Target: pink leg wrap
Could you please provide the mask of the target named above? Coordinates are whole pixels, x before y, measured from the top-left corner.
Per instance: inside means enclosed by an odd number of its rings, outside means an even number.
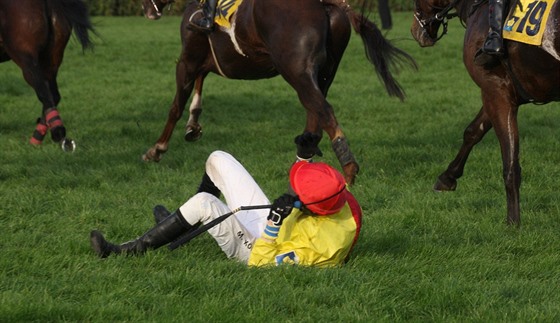
[[[42,142],[45,136],[48,129],[47,125],[41,122],[40,118],[37,123],[36,128],[34,131],[30,140],[30,143],[34,145],[41,145]]]
[[[50,129],[57,128],[55,127],[63,126],[63,123],[61,118],[57,110],[53,108],[50,112],[48,112],[46,116],[47,124],[49,128]]]

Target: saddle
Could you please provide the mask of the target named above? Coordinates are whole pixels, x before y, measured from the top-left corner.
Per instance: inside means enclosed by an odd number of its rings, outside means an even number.
[[[216,7],[216,14],[214,18],[215,23],[225,28],[231,28],[231,23],[232,17],[235,13],[243,1],[244,0],[219,0]],[[199,14],[202,14],[202,9],[195,11],[195,13],[190,17],[190,21]],[[204,0],[199,3],[204,4]]]

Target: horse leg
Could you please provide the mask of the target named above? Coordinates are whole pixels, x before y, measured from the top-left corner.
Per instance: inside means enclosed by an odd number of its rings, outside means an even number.
[[[202,112],[202,91],[204,79],[205,77],[201,76],[196,79],[194,89],[195,92],[192,99],[191,104],[189,108],[189,118],[186,125],[186,130],[184,138],[186,141],[193,142],[199,139],[202,135],[202,126],[197,122]]]
[[[342,167],[348,183],[352,185],[359,170],[359,166],[355,159],[355,158],[351,151],[347,140],[340,126],[337,124],[334,130],[326,130],[331,140],[331,145],[334,152]],[[327,62],[319,72],[318,84],[325,99],[327,97],[328,91],[333,81],[341,59],[345,46],[338,48],[339,52],[335,52],[336,46],[327,46],[331,49],[327,57]],[[332,118],[335,118],[333,110],[329,104],[329,108],[332,114]],[[316,120],[308,115],[308,121]],[[338,44],[347,43],[348,39],[344,41],[338,42]],[[312,125],[308,124],[307,128],[312,129]],[[321,131],[320,127],[317,131]]]
[[[359,171],[359,166],[353,154],[350,149],[348,142],[334,115],[333,107],[325,100],[329,89],[333,81],[341,58],[331,54],[328,57],[328,63],[323,67],[319,73],[318,81],[318,85],[321,90],[323,97],[327,118],[335,120],[333,126],[329,127],[328,125],[333,123],[327,123],[327,127],[323,127],[329,136],[332,148],[343,169],[347,183],[351,185],[355,182],[355,178]],[[308,112],[306,130],[320,134],[322,126],[318,124],[317,120],[321,120]]]
[[[326,132],[330,139],[332,148],[343,170],[346,181],[350,185],[354,184],[355,178],[359,171],[359,166],[353,154],[350,149],[348,142],[334,114],[334,109],[326,99],[326,95],[334,77],[334,74],[324,77],[319,77],[320,81],[315,80],[312,75],[307,75],[303,77],[297,72],[282,74],[287,81],[296,91],[301,103],[307,111],[307,117],[306,126],[304,131],[318,134],[322,137],[322,129]],[[330,70],[334,73],[336,70],[336,66]],[[300,75],[296,79],[293,75]],[[322,73],[317,74],[322,76]]]
[[[472,148],[481,141],[484,136],[492,127],[492,125],[488,116],[485,112],[483,107],[471,123],[466,128],[463,135],[463,143],[458,153],[453,161],[449,165],[447,169],[443,173],[439,175],[437,180],[434,186],[434,190],[439,191],[455,191],[457,184],[457,179],[463,175],[465,165]]]
[[[62,53],[52,52],[53,58],[48,62],[43,63],[44,71],[43,71],[52,100],[52,108],[47,109],[45,113],[47,124],[51,133],[52,141],[59,142],[66,137],[66,129],[60,116],[58,110],[58,105],[60,102],[61,98],[56,78],[57,77],[58,69],[62,60]],[[57,55],[61,56],[55,57]]]
[[[185,53],[183,53],[180,60],[177,64],[176,69],[176,93],[171,107],[169,111],[167,121],[163,131],[155,145],[148,149],[148,151],[141,157],[145,161],[153,161],[158,162],[161,160],[162,156],[168,149],[168,144],[178,120],[182,117],[186,103],[192,92],[195,78],[188,74],[187,73],[187,65],[185,55]]]
[[[66,131],[58,112],[56,108],[56,102],[60,100],[60,96],[57,91],[55,91],[56,97],[51,90],[49,81],[43,70],[39,65],[39,60],[35,58],[29,57],[22,60],[20,65],[23,71],[24,78],[29,85],[33,87],[39,100],[42,104],[42,114],[37,124],[36,130],[30,142],[33,144],[39,144],[42,142],[42,138],[39,140],[34,136],[38,130],[42,132],[41,128],[45,125],[51,130],[52,139],[56,142],[58,142],[64,138]],[[40,137],[45,137],[44,134]]]
[[[339,161],[343,169],[347,183],[350,185],[354,185],[355,178],[359,171],[359,166],[353,154],[350,149],[348,142],[341,129],[338,126],[335,130],[335,135],[333,136],[329,135],[331,139],[331,143],[333,150]]]
[[[51,130],[51,137],[54,142],[59,142],[66,137],[66,129],[60,116],[57,107],[61,99],[56,79],[51,79],[48,76],[47,87],[50,93],[51,101],[47,105],[43,104],[43,109],[42,116],[37,121],[37,125],[30,141],[31,144],[37,145],[41,144],[44,137],[45,137],[47,130]]]
[[[343,170],[347,182],[350,186],[354,184],[355,178],[359,171],[359,166],[354,156],[351,151],[347,140],[342,130],[337,121],[332,107],[316,88],[313,96],[311,91],[303,90],[298,90],[295,86],[303,106],[307,109],[307,119],[305,131],[321,134],[322,128],[329,136],[333,150]]]
[[[348,22],[346,13],[340,7],[327,7],[330,31],[326,41],[326,60],[319,71],[317,81],[325,100],[331,86],[348,43],[351,35],[351,30]],[[324,128],[331,139],[331,146],[341,165],[347,182],[351,185],[355,182],[355,178],[359,171],[359,166],[354,156],[351,151],[347,140],[338,123],[334,128]],[[332,118],[335,118],[331,108],[328,104],[327,112],[330,108]]]
[[[29,72],[31,73],[24,72],[24,78],[28,84],[30,84],[36,92],[37,96],[42,103],[42,111],[41,115],[37,120],[37,125],[30,139],[30,143],[37,146],[42,144],[45,136],[51,126],[61,129],[62,122],[55,108],[56,107],[55,98],[52,92],[48,91],[50,84],[46,81],[46,77],[44,78],[40,75],[45,75],[44,69],[39,76],[34,72]],[[22,67],[23,71],[39,70],[35,65],[31,68],[27,67],[27,68]],[[41,81],[45,78],[46,85],[35,85],[38,84],[45,84]],[[57,100],[60,100],[59,95]]]
[[[325,97],[323,93],[327,92],[331,81],[324,79],[320,82],[315,81],[310,75],[306,82],[306,78],[296,79],[287,76],[283,76],[296,91],[301,103],[307,111],[306,125],[304,131],[314,133],[322,136],[322,129],[326,132],[330,138],[332,147],[345,175],[346,182],[350,185],[354,184],[355,178],[359,171],[359,166],[351,151],[347,140],[334,114],[334,110]]]
[[[493,126],[500,143],[503,167],[503,178],[505,186],[507,202],[507,214],[506,223],[511,224],[520,225],[520,204],[519,199],[520,195],[521,175],[521,169],[519,161],[519,147],[518,126],[517,117],[518,107],[511,103],[507,105],[496,105],[494,109],[490,110],[492,113],[491,117]],[[488,99],[484,97],[485,101],[496,100],[495,97],[502,98],[504,97],[496,94],[488,95]]]
[[[34,89],[37,97],[42,104],[42,111],[41,115],[38,119],[36,128],[30,140],[31,144],[37,145],[41,144],[46,134],[46,130],[50,129],[53,141],[58,142],[65,138],[66,134],[66,130],[57,109],[57,106],[61,99],[56,80],[58,68],[62,59],[61,57],[51,59],[55,53],[52,54],[45,50],[39,53],[37,49],[37,54],[28,53],[13,57],[14,61],[22,70],[25,81]]]
[[[71,34],[71,28],[61,21],[54,19],[52,22],[52,26],[55,36],[52,45],[49,50],[45,50],[45,54],[42,55],[41,64],[43,68],[43,72],[48,83],[48,88],[52,98],[53,105],[51,111],[47,111],[47,115],[51,114],[51,118],[47,117],[47,121],[51,134],[52,141],[58,142],[65,138],[66,138],[66,129],[58,112],[58,106],[61,100],[61,97],[57,81],[58,70],[62,63],[65,49]]]

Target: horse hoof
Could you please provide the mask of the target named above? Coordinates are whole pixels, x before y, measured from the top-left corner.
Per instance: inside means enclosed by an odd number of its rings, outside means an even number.
[[[64,152],[74,152],[76,147],[75,141],[69,138],[64,138],[61,143],[61,147]]]
[[[155,162],[159,162],[161,159],[161,157],[158,157],[157,153],[151,149],[149,151],[142,155],[142,160],[145,162],[151,162],[151,161]]]
[[[453,180],[446,181],[441,178],[441,176],[440,175],[434,185],[433,190],[437,192],[450,191],[455,191],[457,184],[457,182]]]
[[[29,141],[30,144],[35,147],[40,147],[42,145],[42,141],[40,141],[32,137]]]
[[[196,141],[200,139],[202,135],[202,131],[198,130],[188,129],[186,132],[184,137],[185,141],[192,142]]]
[[[346,181],[350,186],[354,185],[356,176],[359,172],[359,165],[355,162],[353,162],[348,164],[343,167],[344,175]]]
[[[506,220],[506,224],[510,226],[514,226],[518,228],[521,226],[520,218],[519,215],[515,216],[511,216],[509,214]]]
[[[57,126],[59,127],[52,128],[51,131],[51,137],[53,141],[58,143],[59,142],[64,141],[64,140],[66,136],[66,130],[64,126]]]
[[[147,153],[142,155],[142,160],[145,162],[159,162],[160,160],[160,158],[150,157],[151,156]]]

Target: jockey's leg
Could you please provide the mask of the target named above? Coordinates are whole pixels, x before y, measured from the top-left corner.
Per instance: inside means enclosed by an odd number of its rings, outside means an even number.
[[[488,35],[484,43],[483,48],[483,52],[493,55],[502,55],[504,52],[503,46],[502,31],[504,0],[489,0],[489,20],[490,30]]]
[[[206,0],[204,4],[203,11],[203,17],[199,19],[194,21],[190,21],[190,27],[196,30],[204,32],[209,32],[213,31],[214,25],[214,19],[216,11],[217,1],[219,0]]]
[[[193,230],[195,228],[188,223],[180,213],[176,212],[171,214],[140,237],[134,240],[120,244],[114,244],[107,241],[100,232],[95,230],[91,232],[90,238],[92,248],[99,257],[105,258],[112,254],[140,255],[145,253],[149,249],[156,249],[164,245],[173,241],[185,233]]]

